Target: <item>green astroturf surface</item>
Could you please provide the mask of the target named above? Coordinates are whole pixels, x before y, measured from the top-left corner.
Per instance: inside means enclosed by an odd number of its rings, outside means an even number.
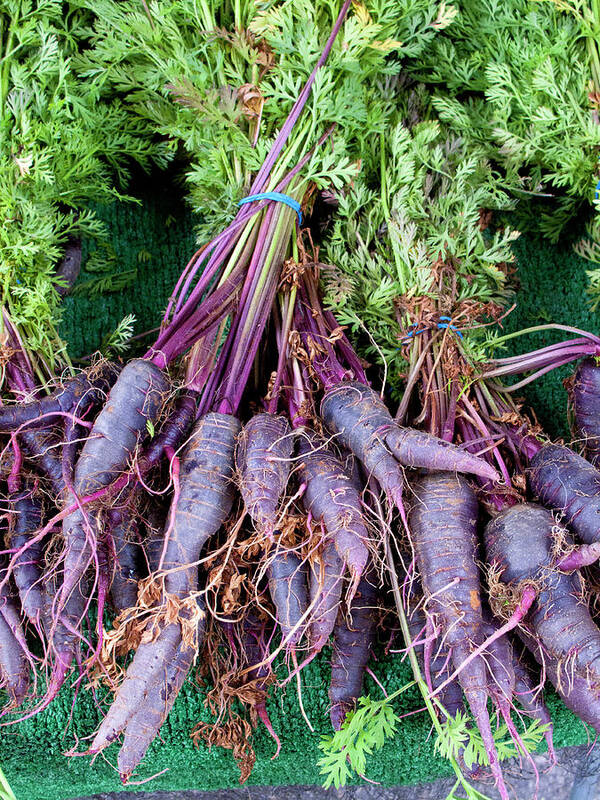
[[[191,217],[165,193],[152,192],[141,207],[116,205],[101,212],[110,229],[119,270],[138,268],[138,281],[128,290],[94,299],[83,296],[68,298],[62,331],[75,358],[90,353],[101,339],[126,313],[136,313],[138,333],[157,325],[171,286],[195,248]],[[1,729],[1,764],[18,798],[33,800],[62,800],[88,794],[117,790],[121,785],[115,768],[117,747],[112,747],[90,767],[90,757],[64,757],[65,750],[85,750],[85,738],[95,731],[100,718],[91,691],[81,691],[72,713],[73,692],[65,690],[46,712],[15,727]],[[269,701],[268,710],[283,743],[279,758],[271,762],[274,746],[264,728],[259,728],[253,740],[257,759],[249,783],[262,784],[318,783],[319,735],[330,733],[327,692],[329,651],[303,671],[304,705],[316,732],[311,734],[300,714],[295,688],[291,685]],[[521,287],[517,296],[518,308],[505,323],[509,331],[551,320],[581,326],[600,334],[600,316],[589,312],[585,296],[587,264],[573,254],[569,244],[553,247],[534,239],[521,239],[516,246]],[[239,774],[230,751],[194,747],[188,734],[197,721],[211,719],[203,706],[203,693],[191,679],[186,685],[161,731],[161,738],[153,743],[139,771],[140,780],[167,770],[153,781],[130,789],[214,789],[237,785]],[[418,782],[449,774],[448,765],[435,756],[426,715],[422,713],[404,719],[396,737],[370,759],[367,777],[385,784]],[[565,435],[566,396],[560,380],[571,371],[567,368],[539,382],[526,393],[550,434]],[[555,723],[556,746],[579,744],[587,740],[585,728],[552,694],[547,700]],[[388,656],[371,666],[389,692],[410,680],[410,669],[396,656]],[[395,702],[399,715],[420,707],[417,689],[410,689]],[[517,341],[512,350],[538,347],[556,339],[540,334]],[[367,677],[366,691],[380,698],[380,689]],[[90,244],[84,241],[84,260],[89,253]]]

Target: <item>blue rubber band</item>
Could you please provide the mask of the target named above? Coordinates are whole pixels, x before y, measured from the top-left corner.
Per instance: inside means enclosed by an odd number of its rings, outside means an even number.
[[[451,318],[446,316],[441,316],[437,326],[438,329],[449,329],[453,331],[462,339],[464,338],[462,333],[455,325],[451,324]],[[407,334],[400,340],[403,342],[413,337],[421,334],[430,328],[426,327],[416,331],[417,323],[412,323],[409,327]],[[396,348],[397,352],[402,348]]]
[[[270,200],[283,203],[295,211],[298,217],[298,224],[302,226],[302,215],[300,203],[290,196],[279,192],[272,191],[255,194],[248,196],[239,201],[239,206],[256,201],[265,200]]]
[[[451,322],[451,318],[446,316],[441,316],[440,321],[437,325],[438,329],[449,329],[453,331],[462,339],[463,335]]]

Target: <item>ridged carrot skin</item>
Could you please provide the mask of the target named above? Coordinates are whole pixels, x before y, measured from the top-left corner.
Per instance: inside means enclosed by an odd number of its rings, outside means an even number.
[[[533,504],[521,504],[502,512],[486,526],[485,537],[488,562],[500,569],[501,581],[516,588],[524,581],[529,581],[536,587],[537,597],[519,629],[519,633],[538,661],[544,664],[553,683],[567,706],[580,715],[583,706],[589,706],[589,711],[583,718],[600,732],[600,631],[595,624],[583,599],[583,585],[578,572],[565,573],[555,568],[553,548],[557,523],[549,511]]]
[[[278,548],[274,553],[269,555],[267,570],[269,592],[276,611],[276,620],[280,628],[288,650],[296,647],[302,637],[306,624],[300,623],[307,610],[308,604],[307,566],[299,554],[294,551]]]
[[[600,541],[600,471],[583,458],[565,446],[550,444],[539,450],[531,460],[529,480],[532,491],[536,494],[544,505],[562,513],[565,522],[581,540],[588,544]]]
[[[44,603],[42,577],[43,543],[39,541],[29,544],[32,535],[42,527],[42,509],[41,504],[34,495],[29,495],[16,500],[12,507],[14,512],[11,519],[10,542],[11,548],[17,550],[28,544],[28,548],[14,562],[13,575],[23,612],[32,623],[39,625],[42,617]]]
[[[126,782],[143,758],[147,750],[165,721],[191,668],[198,649],[181,641],[173,657],[148,690],[142,702],[125,727],[123,741],[118,757],[118,768],[122,781]],[[205,606],[200,597],[196,599],[203,614],[197,629],[197,643],[199,648],[204,637],[205,627]]]
[[[203,546],[219,529],[229,514],[234,500],[234,446],[241,425],[236,418],[225,414],[209,413],[198,420],[181,458],[179,497],[166,523],[165,534],[167,538],[165,556],[159,569],[165,573],[165,590],[167,595],[188,601],[198,589],[198,563]],[[181,625],[172,622],[163,628],[156,639],[139,647],[127,671],[126,677],[96,735],[90,750],[95,753],[110,744],[129,724],[145,697],[151,693],[160,706],[149,715],[142,734],[141,725],[136,723],[123,746],[119,759],[124,774],[131,774],[152,728],[155,736],[162,722],[164,709],[172,705],[192,662],[195,650],[182,644]],[[156,695],[154,687],[163,686],[165,694]]]
[[[358,382],[348,381],[339,384],[328,391],[321,402],[321,415],[328,429],[337,436],[336,441],[354,453],[364,465],[369,475],[373,475],[397,504],[401,502],[403,479],[401,466],[423,468],[431,470],[468,472],[488,480],[496,480],[498,476],[496,470],[481,459],[447,442],[424,432],[402,427],[396,424],[382,400],[371,388]]]
[[[338,553],[333,538],[327,538],[323,543],[321,550],[315,559],[311,562],[309,570],[309,586],[310,602],[313,607],[309,630],[309,637],[311,653],[319,652],[327,643],[334,628],[341,599],[343,586],[344,564]]]
[[[347,474],[342,463],[324,439],[313,432],[307,431],[301,435],[299,442],[299,451],[302,457],[299,467],[299,478],[306,487],[302,502],[314,519],[323,523],[328,536],[332,537],[339,555],[347,566],[351,574],[354,591],[366,565],[369,552],[367,546],[369,535],[363,518],[361,499],[351,476]]]
[[[600,466],[600,368],[594,358],[588,358],[579,363],[574,377],[573,398],[575,421],[578,437],[584,444],[586,458],[596,466]]]
[[[236,465],[238,473],[240,491],[247,511],[259,530],[272,537],[276,526],[277,516],[281,497],[285,491],[291,465],[291,458],[293,447],[293,438],[289,422],[285,417],[266,413],[260,413],[253,416],[243,427],[236,446]]]
[[[362,693],[364,675],[374,641],[377,616],[377,589],[368,579],[368,569],[361,579],[349,608],[340,608],[334,629],[329,697],[331,703],[330,717],[334,730],[340,729],[349,710],[351,710]]]
[[[409,525],[427,607],[436,627],[450,649],[455,670],[460,668],[459,680],[482,737],[498,789],[503,799],[508,797],[500,769],[487,709],[489,681],[485,659],[480,655],[463,666],[473,649],[483,643],[484,636],[477,557],[477,535],[478,501],[473,490],[464,478],[450,473],[430,473],[412,484],[413,498],[409,514]]]
[[[71,412],[75,407],[82,403],[86,405],[97,402],[102,399],[114,381],[117,371],[115,365],[109,362],[105,362],[94,369],[93,378],[86,372],[82,372],[64,382],[62,386],[50,395],[26,404],[10,405],[3,405],[0,409],[0,432],[9,432],[14,431],[24,424],[29,423],[26,428],[50,427],[62,414]]]
[[[136,606],[138,594],[138,584],[142,574],[141,569],[141,548],[138,539],[137,526],[133,508],[126,508],[125,513],[115,512],[108,513],[108,535],[110,536],[114,558],[114,566],[110,588],[110,595],[113,606],[117,612]]]
[[[74,481],[74,493],[80,497],[91,494],[107,487],[126,470],[139,442],[148,435],[147,422],[156,422],[168,391],[168,381],[166,375],[151,362],[137,358],[126,365],[110,392],[106,402],[96,419],[90,434],[83,447],[75,468]],[[61,591],[63,604],[82,578],[93,557],[97,528],[93,525],[88,525],[81,510],[77,509],[63,520],[64,554],[63,585]],[[76,497],[70,496],[66,499],[67,504],[73,503]]]

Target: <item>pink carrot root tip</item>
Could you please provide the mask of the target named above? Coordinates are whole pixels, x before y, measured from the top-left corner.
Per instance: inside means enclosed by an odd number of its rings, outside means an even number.
[[[581,545],[559,560],[556,565],[558,569],[568,572],[577,570],[595,563],[600,557],[600,542],[595,542],[588,545]]]

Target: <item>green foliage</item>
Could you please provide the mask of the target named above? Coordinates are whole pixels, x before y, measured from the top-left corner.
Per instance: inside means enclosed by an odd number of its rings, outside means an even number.
[[[188,163],[185,176],[190,204],[203,217],[197,232],[204,241],[231,221],[239,200],[247,193],[251,181],[318,59],[342,4],[329,0],[289,0],[279,3],[242,0],[234,4],[220,0],[153,0],[146,5],[133,0],[117,3],[106,0],[95,0],[88,5],[97,15],[92,36],[93,46],[77,60],[83,75],[101,82],[106,95],[122,91],[135,114],[163,137],[171,151],[183,156]],[[355,3],[336,41],[325,68],[319,72],[305,110],[282,157],[289,170],[331,124],[337,125],[332,141],[317,150],[303,174],[305,181],[339,190],[356,176],[357,167],[369,138],[385,130],[390,107],[378,87],[398,73],[401,58],[415,57],[452,18],[452,8],[431,0],[373,0],[366,5]]]
[[[394,736],[400,719],[394,711],[392,703],[393,699],[410,687],[412,683],[403,687],[389,697],[376,701],[367,696],[359,698],[356,710],[348,714],[340,730],[331,735],[322,738],[319,746],[324,754],[319,763],[325,789],[333,785],[336,789],[344,786],[353,773],[362,776],[366,775],[369,755],[382,748],[386,741]],[[458,761],[460,755],[469,769],[475,765],[490,766],[481,736],[469,715],[458,712],[455,718],[450,717],[440,725],[435,748],[444,759]],[[507,725],[501,724],[494,732],[494,741],[500,761],[522,754],[521,749],[508,735]],[[533,753],[542,741],[548,726],[534,719],[521,734],[521,740],[527,753]],[[461,779],[460,784],[470,800],[486,797]],[[459,800],[455,793],[456,785],[445,800]]]
[[[103,202],[122,197],[115,184],[127,180],[131,158],[146,168],[152,160],[165,165],[168,152],[147,135],[143,121],[128,114],[118,99],[102,100],[97,79],[80,80],[73,69],[73,56],[85,43],[89,14],[72,4],[51,0],[0,0],[0,219],[0,302],[6,304],[31,353],[39,356],[51,367],[67,358],[56,330],[60,314],[60,301],[53,284],[55,267],[69,238],[85,235],[103,236],[103,227],[86,207],[92,201]]]
[[[79,280],[72,291],[73,295],[82,294],[90,296],[95,296],[106,293],[121,291],[134,283],[138,272],[134,269],[119,271],[116,254],[113,247],[108,242],[100,242],[96,248],[88,257],[85,267],[86,272],[93,274],[89,279]]]
[[[127,350],[130,344],[133,334],[136,318],[134,314],[127,314],[119,323],[115,329],[103,339],[100,350],[105,357],[110,357],[115,354],[122,354]]]
[[[437,738],[435,747],[441,756],[448,759],[452,758],[457,759],[460,753],[468,769],[477,764],[489,767],[489,762],[479,730],[473,725],[471,717],[465,713],[458,712],[455,717],[448,718],[441,727],[442,735]],[[500,761],[523,754],[520,748],[508,735],[507,725],[503,723],[494,730],[494,740],[498,757]],[[542,741],[549,725],[541,723],[534,719],[520,735],[527,753],[534,752]]]
[[[596,181],[597,154],[600,143],[600,126],[587,98],[598,50],[589,47],[591,35],[597,37],[598,24],[586,2],[532,2],[528,0],[462,0],[457,4],[460,12],[450,28],[435,39],[419,61],[409,65],[412,75],[433,86],[434,104],[442,120],[471,147],[480,147],[500,171],[499,181],[521,202],[520,210],[529,225],[538,226],[555,241],[566,224],[585,203],[592,203]]]
[[[364,172],[380,190],[370,189],[366,179],[355,182],[351,190],[340,197],[338,212],[324,250],[324,260],[332,265],[323,274],[327,300],[342,324],[348,325],[360,341],[365,327],[370,333],[370,339],[364,341],[365,356],[388,365],[391,382],[400,388],[399,377],[406,363],[400,340],[410,322],[416,321],[402,311],[412,302],[428,298],[441,314],[452,315],[456,308],[465,303],[505,303],[509,296],[505,265],[513,260],[511,245],[519,233],[507,227],[493,231],[481,229],[481,209],[510,209],[511,201],[500,185],[483,149],[452,136],[451,130],[434,117],[426,102],[421,88],[410,94],[402,93],[386,134],[371,140]],[[464,345],[473,359],[481,358],[481,334],[464,335]]]
[[[321,774],[325,776],[323,785],[326,789],[332,785],[337,789],[346,785],[347,779],[354,773],[364,777],[367,767],[367,759],[374,751],[382,748],[386,740],[393,737],[400,719],[394,711],[389,698],[374,702],[368,695],[358,699],[357,709],[348,713],[341,729],[330,736],[323,737],[319,745],[324,755],[318,762]]]

